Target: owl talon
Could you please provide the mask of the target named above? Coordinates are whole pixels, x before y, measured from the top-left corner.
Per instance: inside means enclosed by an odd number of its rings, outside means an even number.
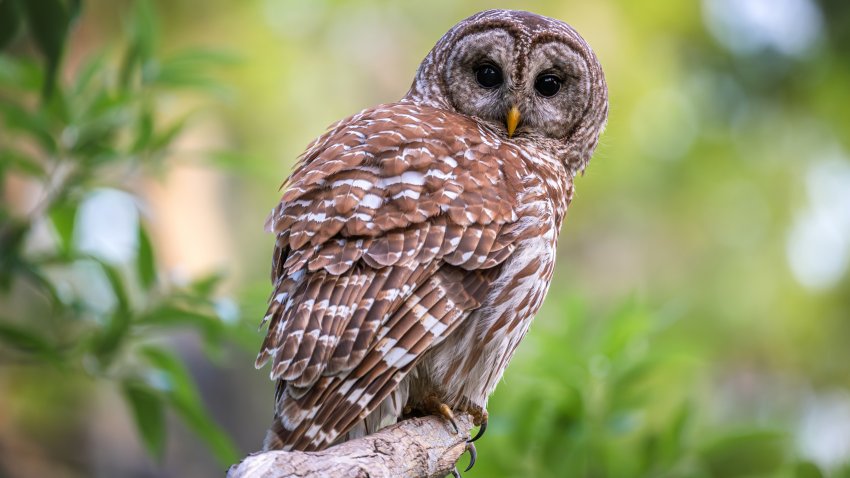
[[[488,422],[488,420],[485,415],[485,417],[481,423],[477,432],[475,436],[468,440],[468,444],[474,442],[479,439],[483,436],[487,428]]]
[[[466,451],[470,452],[470,461],[467,467],[463,472],[466,472],[472,469],[476,462],[477,456],[477,451],[473,443],[471,441],[466,443]]]
[[[454,467],[452,470],[451,474],[453,477],[454,478],[461,478],[460,472],[458,471],[457,467]]]
[[[453,428],[455,434],[459,433],[459,429],[457,424],[453,413],[450,407],[444,403],[440,403],[437,409],[438,413],[442,416],[448,421],[449,421]]]
[[[448,405],[444,403],[435,395],[428,396],[423,403],[422,410],[427,413],[434,414],[441,416],[451,424],[455,434],[459,433],[459,429],[453,411]]]
[[[472,404],[467,407],[467,411],[473,418],[473,424],[480,427],[475,436],[467,441],[473,442],[481,438],[484,434],[487,428],[489,415],[486,409],[477,405]]]

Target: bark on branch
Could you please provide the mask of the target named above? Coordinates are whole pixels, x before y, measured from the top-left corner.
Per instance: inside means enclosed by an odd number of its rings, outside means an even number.
[[[227,478],[339,477],[374,478],[382,477],[439,478],[451,473],[453,467],[465,450],[466,442],[470,437],[469,431],[473,426],[471,416],[464,414],[457,414],[456,419],[460,432],[456,434],[450,424],[442,418],[434,416],[409,419],[370,435],[334,446],[320,452],[272,451],[249,455],[240,463],[231,467],[227,474]]]

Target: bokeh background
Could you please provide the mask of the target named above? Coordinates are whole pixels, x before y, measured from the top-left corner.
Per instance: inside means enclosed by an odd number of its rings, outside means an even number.
[[[460,19],[486,8],[520,8],[568,21],[588,40],[604,65],[610,92],[610,122],[586,174],[577,179],[577,194],[564,225],[554,283],[541,311],[490,403],[491,428],[479,444],[479,464],[465,476],[665,477],[850,477],[850,82],[850,4],[840,0],[479,1],[181,0],[146,2],[119,0],[0,0],[0,186],[0,476],[113,477],[221,476],[229,463],[259,447],[272,413],[273,383],[252,363],[263,334],[256,329],[264,312],[273,239],[263,231],[264,218],[280,196],[278,188],[302,148],[332,122],[374,104],[395,101],[406,92],[418,63],[441,35]],[[49,88],[50,65],[57,65],[56,83]]]

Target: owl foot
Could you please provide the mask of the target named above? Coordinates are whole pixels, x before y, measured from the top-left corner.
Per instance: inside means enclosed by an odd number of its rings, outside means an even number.
[[[430,395],[424,402],[424,408],[427,412],[441,416],[449,422],[452,426],[455,434],[459,433],[459,429],[456,422],[454,415],[450,407],[434,395]]]
[[[472,415],[474,424],[479,427],[479,429],[475,436],[469,440],[470,443],[480,439],[484,434],[487,428],[489,414],[486,409],[483,408],[476,405],[469,405],[466,411]]]

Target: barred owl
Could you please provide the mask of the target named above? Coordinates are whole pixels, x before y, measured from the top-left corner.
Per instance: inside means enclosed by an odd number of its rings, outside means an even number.
[[[451,420],[453,411],[471,412],[479,425],[486,425],[486,403],[543,300],[552,279],[558,233],[573,192],[573,178],[586,167],[607,119],[607,88],[601,66],[585,40],[564,22],[521,11],[491,10],[472,15],[449,30],[422,61],[409,92],[399,101],[365,110],[334,125],[308,147],[283,187],[282,199],[266,223],[276,237],[272,277],[274,289],[265,321],[270,325],[256,362],[258,368],[271,361],[271,378],[277,382],[275,417],[264,444],[266,449],[318,450],[390,425],[411,410],[438,411]]]

